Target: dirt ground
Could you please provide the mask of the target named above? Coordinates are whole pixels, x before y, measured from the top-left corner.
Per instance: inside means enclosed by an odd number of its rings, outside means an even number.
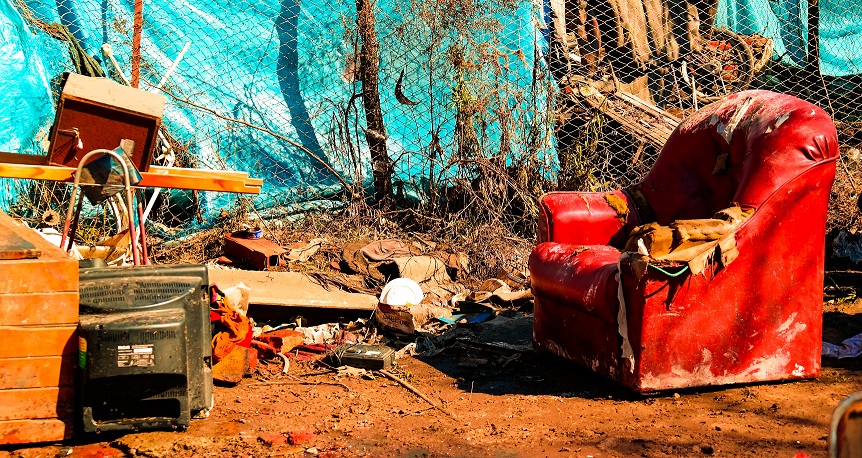
[[[491,352],[458,342],[434,357],[400,358],[395,372],[442,408],[437,409],[401,385],[379,374],[363,377],[338,374],[311,363],[293,364],[287,376],[282,376],[280,362],[262,366],[256,377],[244,379],[238,386],[215,388],[215,407],[208,419],[194,420],[187,432],[146,432],[116,437],[96,436],[68,444],[0,452],[0,457],[70,456],[77,457],[140,456],[163,457],[215,456],[256,457],[279,456],[515,457],[744,456],[795,457],[799,451],[814,457],[827,456],[828,429],[832,410],[843,399],[862,387],[862,364],[855,360],[825,361],[821,378],[812,381],[686,390],[643,396],[633,394],[598,376],[558,358],[540,353]],[[862,300],[851,304],[826,306],[826,336],[835,341],[862,331]]]

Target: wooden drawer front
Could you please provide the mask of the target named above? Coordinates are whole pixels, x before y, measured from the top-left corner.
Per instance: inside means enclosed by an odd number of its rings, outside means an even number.
[[[73,433],[73,426],[71,421],[67,420],[65,421],[57,419],[41,419],[37,420],[20,420],[0,421],[0,444],[21,444],[43,442],[55,442],[71,438]]]
[[[76,335],[77,326],[0,326],[0,358],[15,358],[45,356],[77,356],[78,346]]]
[[[6,294],[0,294],[0,326],[37,325],[78,324],[78,292],[60,292],[55,293]]]
[[[73,292],[78,291],[78,263],[72,259],[60,261],[43,258],[39,259],[27,260],[0,260],[0,293],[10,293]]]
[[[0,359],[0,389],[14,389],[56,387],[73,387],[75,383],[75,369],[77,361],[74,356],[53,356],[49,357],[19,358]]]
[[[74,410],[74,388],[58,388],[40,388],[0,390],[0,406],[4,406],[0,411],[0,420],[51,419],[59,418],[66,420],[72,419]]]

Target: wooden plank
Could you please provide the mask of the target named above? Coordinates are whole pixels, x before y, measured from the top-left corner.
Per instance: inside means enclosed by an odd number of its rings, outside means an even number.
[[[253,180],[249,184],[245,180],[233,179],[225,179],[202,177],[184,177],[157,173],[141,172],[142,180],[136,187],[153,187],[183,189],[206,191],[243,193],[250,194],[260,194],[260,188],[254,184],[263,180]],[[30,179],[52,181],[71,182],[74,169],[69,167],[26,164],[0,163],[0,178]]]
[[[154,118],[162,118],[167,99],[164,95],[126,86],[106,78],[96,78],[70,73],[67,78],[62,91],[62,98],[98,103],[110,109],[124,110],[145,115]]]
[[[378,301],[375,296],[348,292],[333,288],[328,291],[305,275],[298,272],[279,272],[208,269],[209,281],[218,285],[221,289],[242,283],[251,288],[250,295],[250,304],[304,307],[325,309],[372,310],[376,307]]]
[[[55,325],[66,324],[73,325],[78,323],[78,315],[79,297],[76,291],[68,292],[27,293],[11,294],[0,294],[0,326],[43,325]]]
[[[247,172],[200,169],[177,168],[169,167],[152,166],[148,173],[161,174],[172,176],[193,177],[197,178],[218,179],[239,180],[243,181],[246,187],[259,187],[263,185],[264,180],[257,178],[250,178]]]
[[[51,387],[49,388],[35,388],[0,390],[0,406],[4,406],[0,411],[0,420],[51,419],[58,418],[71,419],[74,412],[74,388],[65,388]]]
[[[0,326],[0,358],[14,358],[52,356],[76,356],[78,351],[78,342],[76,336],[77,326]],[[4,405],[0,401],[0,406]]]
[[[141,187],[153,187],[183,189],[207,191],[217,191],[243,193],[260,194],[260,188],[246,186],[245,180],[219,179],[215,178],[187,177],[146,173],[141,173],[143,180],[136,186]]]
[[[48,165],[48,155],[36,155],[12,153],[0,152],[0,162],[5,163],[40,165]]]
[[[649,112],[657,117],[661,117],[666,123],[674,128],[682,121],[679,118],[670,113],[631,94],[620,92],[615,95],[620,98],[640,107],[645,111]]]
[[[16,233],[5,233],[0,240],[0,260],[23,259],[33,259],[37,258],[41,255],[41,251],[37,249],[34,245]]]
[[[173,167],[152,166],[148,172],[154,174],[189,177],[214,178],[244,180],[248,180],[248,173],[239,171],[231,171],[207,169],[197,169]]]
[[[642,139],[646,140],[660,148],[664,146],[670,134],[664,127],[660,125],[648,127],[642,125],[638,122],[633,121],[629,115],[625,115],[616,110],[606,102],[610,100],[603,96],[596,95],[592,96],[587,95],[582,98],[592,107],[600,111],[607,116],[623,125],[632,134]]]
[[[8,163],[0,163],[0,177],[22,179],[30,179],[52,181],[72,181],[72,176],[75,170],[69,167],[45,165],[22,164]]]
[[[16,445],[32,443],[49,442],[55,442],[70,439],[73,435],[73,423],[70,418],[65,420],[55,419],[39,419],[37,420],[18,420],[0,421],[0,444],[7,445]]]
[[[75,371],[77,360],[75,356],[53,357],[17,358],[0,358],[0,389],[18,389],[52,387],[75,387]]]

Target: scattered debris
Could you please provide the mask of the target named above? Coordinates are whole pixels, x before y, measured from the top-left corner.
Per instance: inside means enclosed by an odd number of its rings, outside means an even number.
[[[479,326],[472,336],[459,337],[457,341],[484,348],[502,350],[508,352],[529,352],[533,350],[532,340],[533,330],[533,315],[510,317],[501,315]]]
[[[212,304],[215,308],[210,311],[216,318],[215,335],[212,340],[213,368],[213,379],[223,383],[236,384],[240,382],[246,371],[253,368],[257,359],[257,350],[251,349],[252,335],[252,325],[249,319],[236,308],[217,286],[213,285],[212,290]]]
[[[832,246],[834,256],[838,257],[847,258],[856,263],[862,262],[862,237],[858,234],[851,234],[843,230],[842,229],[834,240]]]
[[[424,298],[424,294],[421,288],[417,282],[408,278],[396,278],[385,285],[379,298],[380,303],[392,306],[406,306],[416,304],[420,304]]]
[[[406,306],[391,306],[387,304],[380,303],[374,315],[377,323],[384,329],[400,332],[406,334],[411,335],[419,331],[425,331],[423,326],[435,319],[451,317],[453,312],[450,308],[423,304]]]

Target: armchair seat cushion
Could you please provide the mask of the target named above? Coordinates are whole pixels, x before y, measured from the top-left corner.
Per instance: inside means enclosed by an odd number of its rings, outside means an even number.
[[[610,323],[615,322],[618,309],[618,285],[615,275],[617,271],[620,251],[608,245],[578,245],[550,242],[537,245],[530,258],[529,265],[533,294],[545,300],[555,302],[575,309],[583,313],[591,315]]]

